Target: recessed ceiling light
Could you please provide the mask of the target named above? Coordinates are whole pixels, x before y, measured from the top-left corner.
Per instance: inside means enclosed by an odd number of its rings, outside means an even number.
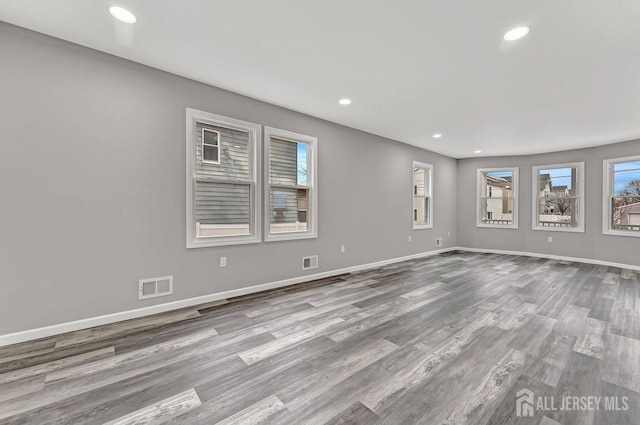
[[[512,29],[504,34],[504,40],[509,41],[514,41],[522,38],[528,34],[530,30],[528,27],[519,27]]]
[[[474,153],[477,154],[482,153],[482,151],[480,150],[475,150]]]
[[[343,98],[339,100],[339,103],[342,105],[350,105],[352,103],[351,99],[345,98]]]
[[[442,137],[442,134],[438,133],[434,133],[432,137],[437,139]]]
[[[128,23],[134,23],[138,20],[133,13],[128,10],[121,7],[115,6],[109,7],[109,11],[113,17],[123,22]]]

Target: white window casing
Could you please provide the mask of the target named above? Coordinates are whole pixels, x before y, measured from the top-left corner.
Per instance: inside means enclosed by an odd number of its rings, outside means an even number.
[[[564,232],[585,232],[585,162],[580,162],[537,166],[532,167],[532,230]],[[569,175],[565,176],[552,176],[548,173],[550,179],[544,189],[540,187],[541,177],[547,174],[541,174],[541,171],[563,170],[568,169]],[[551,181],[554,177],[559,180],[563,180],[567,182],[564,196],[560,196],[553,189]],[[555,211],[557,209],[565,209],[570,213],[568,221],[564,219],[564,211]],[[546,207],[550,211],[541,211]],[[561,215],[556,214],[561,212]]]
[[[412,228],[416,230],[433,228],[433,165],[415,161],[412,162]]]
[[[261,239],[258,159],[260,155],[260,147],[257,142],[261,136],[261,125],[194,109],[186,108],[186,247],[193,248],[258,243]],[[205,130],[217,133],[217,153],[218,161],[208,161],[204,159],[204,142]],[[203,224],[202,217],[207,217],[210,222]]]
[[[201,142],[202,162],[205,163],[216,164],[220,164],[220,155],[221,147],[220,143],[221,137],[221,131],[204,128],[202,127]],[[207,148],[215,148],[216,152],[216,159],[210,160],[205,159],[205,155],[204,153]],[[206,143],[206,133],[215,134],[218,135],[214,144],[210,143]]]
[[[476,227],[511,229],[518,229],[518,219],[519,213],[518,209],[519,199],[519,167],[504,167],[502,168],[481,168],[477,170],[476,218]],[[494,182],[492,184],[487,184],[488,179]]]
[[[264,229],[266,242],[317,238],[318,234],[317,153],[318,146],[317,138],[285,130],[265,126],[264,133],[264,147],[265,151],[264,160]]]
[[[640,213],[640,193],[631,194],[619,193],[617,195],[615,186],[616,182],[616,165],[626,166],[618,172],[626,177],[623,181],[627,183],[640,180],[640,156],[633,156],[603,160],[603,178],[602,223],[603,234],[621,236],[640,237],[640,225],[636,224],[640,216],[636,215]]]

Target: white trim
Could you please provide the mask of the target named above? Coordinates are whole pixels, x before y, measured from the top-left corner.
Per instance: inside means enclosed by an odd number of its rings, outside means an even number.
[[[602,235],[613,236],[619,236],[636,237],[640,237],[640,232],[623,231],[615,230],[606,230],[608,231],[603,231]]]
[[[548,165],[532,166],[532,230],[538,231],[573,232],[585,232],[585,220],[586,216],[585,205],[585,162],[568,163]],[[578,227],[549,227],[539,226],[538,214],[539,200],[538,174],[540,170],[559,169],[562,168],[576,168],[578,173],[577,181],[578,189],[576,196],[578,198],[579,206]]]
[[[603,160],[603,179],[602,202],[603,213],[602,218],[603,222],[602,233],[604,235],[621,236],[636,237],[640,237],[640,232],[619,231],[611,229],[611,220],[612,222],[610,201],[613,196],[614,189],[613,166],[618,163],[640,161],[640,156],[632,156],[630,157],[623,157]]]
[[[537,258],[545,258],[549,259],[567,261],[598,265],[608,266],[640,271],[640,266],[612,262],[600,260],[576,257],[572,257],[530,252],[505,250],[487,249],[477,248],[455,247],[454,251],[460,251],[478,253],[485,253],[509,255],[522,256],[527,256]]]
[[[412,200],[411,212],[412,226],[413,230],[428,229],[433,229],[433,165],[416,161],[413,161],[412,166],[412,176],[411,180],[412,194],[411,200]],[[415,198],[415,171],[416,167],[422,169],[428,172],[429,181],[428,190],[428,194],[423,197],[429,199],[428,223],[422,224],[416,224],[414,218],[414,206],[413,202]]]
[[[0,336],[0,347],[57,335],[65,333],[142,317],[199,305],[235,297],[310,281],[383,266],[409,260],[423,258],[448,252],[455,251],[525,256],[609,266],[640,271],[640,266],[590,259],[517,251],[473,248],[456,246],[385,260],[309,275],[218,293],[131,310],[54,325],[7,334]]]
[[[217,130],[214,130],[203,127],[201,135],[201,159],[202,163],[220,165],[221,147],[221,131]],[[215,147],[217,148],[217,161],[204,160],[204,149],[205,145]],[[217,134],[217,145],[213,145],[205,142],[205,130]]]
[[[610,234],[611,212],[611,208],[609,205],[609,193],[611,192],[612,184],[612,178],[611,171],[613,160],[603,160],[603,170],[602,203],[602,233],[606,235],[606,234]]]
[[[458,248],[445,248],[436,250],[400,257],[308,275],[222,292],[126,311],[43,327],[4,335],[0,335],[0,347],[4,346],[53,336],[65,333],[147,316],[208,303],[254,293],[344,274],[383,266],[404,261],[432,256],[455,250]]]
[[[512,229],[518,229],[520,195],[519,186],[519,167],[502,167],[500,168],[477,168],[477,175],[476,212],[476,227],[487,228]],[[511,184],[513,191],[513,196],[511,197],[513,200],[512,224],[491,224],[483,223],[481,214],[482,210],[481,203],[484,196],[483,194],[484,184],[483,173],[494,172],[501,172],[503,171],[512,172],[512,180]]]
[[[318,139],[315,137],[276,128],[264,126],[264,150],[265,148],[263,171],[264,169],[264,212],[263,216],[264,220],[264,241],[267,242],[306,239],[318,238],[318,222],[317,167],[317,144]],[[289,232],[275,233],[270,233],[271,215],[270,204],[271,190],[271,186],[269,173],[270,169],[270,163],[269,159],[271,138],[282,140],[295,143],[305,143],[307,147],[307,184],[304,188],[309,190],[309,196],[307,210],[307,222],[310,230],[298,232],[294,231]],[[299,186],[290,186],[274,184],[273,186],[281,187],[302,188]]]
[[[261,148],[257,142],[261,136],[261,125],[190,108],[186,108],[186,245],[187,249],[194,248],[260,243],[261,239],[261,219],[261,204],[258,190],[259,184],[258,159],[261,153]],[[249,133],[249,152],[252,162],[250,173],[250,189],[252,205],[250,226],[252,230],[252,235],[230,236],[202,238],[196,238],[195,219],[195,173],[196,167],[195,160],[195,131],[197,122]],[[219,138],[219,153],[221,149],[221,142]]]

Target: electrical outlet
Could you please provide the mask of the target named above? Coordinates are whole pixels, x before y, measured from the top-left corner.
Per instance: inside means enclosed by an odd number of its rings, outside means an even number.
[[[412,240],[412,238],[409,234],[408,238],[408,242],[411,242]]]
[[[447,236],[450,237],[451,236],[451,232],[449,232],[451,231],[447,232]]]
[[[345,253],[346,251],[345,246],[343,245],[341,245],[340,251],[342,252],[340,253]]]
[[[553,239],[550,235],[547,239],[548,242],[551,243],[553,242]]]
[[[220,267],[222,268],[227,267],[227,258],[225,257],[220,257]]]
[[[442,246],[443,244],[443,239],[441,238],[436,238],[436,246]]]

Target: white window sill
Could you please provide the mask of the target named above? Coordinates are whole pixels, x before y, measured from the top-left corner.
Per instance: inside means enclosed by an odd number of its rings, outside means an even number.
[[[433,229],[433,225],[431,224],[419,225],[415,225],[414,223],[413,228],[413,230],[420,230],[429,229]]]
[[[476,227],[481,228],[485,228],[506,229],[511,229],[515,230],[519,229],[517,224],[505,225],[507,224],[502,225],[498,224],[492,224],[476,223]]]
[[[580,233],[584,233],[586,229],[579,227],[572,228],[570,227],[541,227],[537,226],[532,228],[532,230],[537,231],[544,231],[559,232]]]
[[[283,232],[284,233],[272,234],[268,234],[265,239],[265,242],[274,242],[294,240],[317,239],[317,234],[308,232],[301,233],[291,232],[287,233]]]
[[[640,232],[621,231],[611,230],[602,231],[604,235],[617,236],[636,237],[640,237]]]
[[[200,248],[212,247],[229,246],[236,245],[253,244],[260,243],[259,238],[252,236],[248,236],[246,237],[222,238],[216,237],[202,238],[198,238],[187,242],[187,249]]]

